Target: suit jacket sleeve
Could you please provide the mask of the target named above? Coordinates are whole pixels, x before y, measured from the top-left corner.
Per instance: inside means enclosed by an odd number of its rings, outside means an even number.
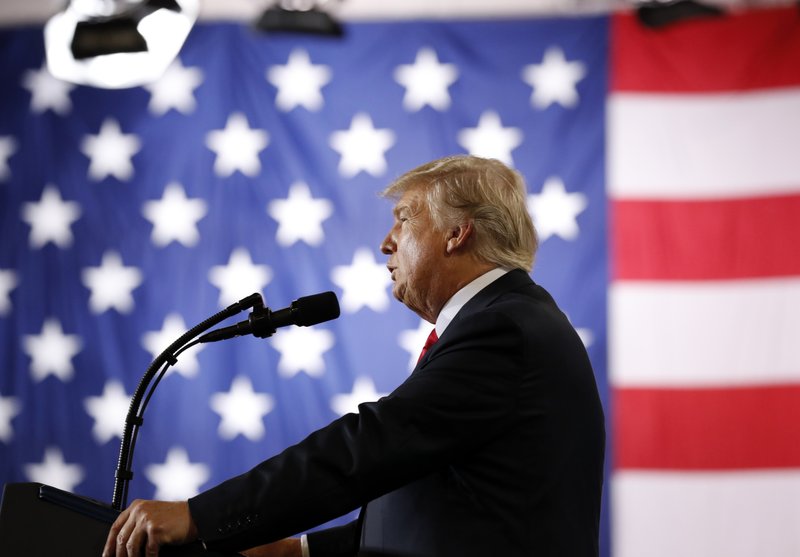
[[[359,414],[348,414],[244,474],[229,480],[191,499],[189,505],[201,538],[211,549],[240,550],[276,540],[306,530],[351,511],[379,496],[417,479],[478,448],[511,424],[520,395],[523,376],[531,371],[526,338],[518,325],[506,312],[488,310],[473,318],[452,324],[411,376],[391,394],[376,402],[359,405]]]
[[[358,550],[360,527],[359,520],[355,520],[345,525],[309,533],[307,538],[310,557],[354,557]]]

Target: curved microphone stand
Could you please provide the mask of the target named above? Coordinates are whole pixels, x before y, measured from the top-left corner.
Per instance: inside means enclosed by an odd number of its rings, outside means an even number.
[[[254,293],[219,312],[192,328],[181,336],[152,361],[139,383],[133,395],[125,421],[115,478],[112,506],[115,510],[122,510],[126,503],[129,481],[133,478],[132,465],[133,449],[137,433],[143,422],[143,414],[152,393],[167,367],[177,363],[176,356],[184,349],[188,348],[191,340],[201,333],[240,312],[252,308],[260,309],[264,308],[262,296],[258,293]],[[145,399],[148,387],[157,375],[158,378]]]

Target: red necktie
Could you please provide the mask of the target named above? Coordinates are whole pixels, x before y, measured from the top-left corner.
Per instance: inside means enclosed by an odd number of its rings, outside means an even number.
[[[417,364],[419,363],[428,350],[434,343],[438,341],[438,338],[435,327],[428,336],[419,356]]]

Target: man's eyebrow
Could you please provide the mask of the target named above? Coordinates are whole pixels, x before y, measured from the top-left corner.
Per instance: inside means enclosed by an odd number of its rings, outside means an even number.
[[[407,201],[399,202],[393,209],[393,213],[396,218],[402,213],[408,214],[412,216],[416,215],[420,210],[421,204],[418,200],[412,199]]]
[[[401,213],[407,212],[411,209],[410,208],[408,204],[402,203],[404,204],[399,204],[394,207],[393,209],[393,213],[395,217],[399,217]]]

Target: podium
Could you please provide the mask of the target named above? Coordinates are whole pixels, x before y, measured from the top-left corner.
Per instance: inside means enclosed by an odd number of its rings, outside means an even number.
[[[0,555],[12,557],[100,557],[111,525],[119,513],[108,505],[49,486],[37,483],[13,483],[5,486],[0,507]],[[159,554],[165,557],[231,557],[239,554],[224,554],[205,550],[199,542],[182,546],[162,547]]]

